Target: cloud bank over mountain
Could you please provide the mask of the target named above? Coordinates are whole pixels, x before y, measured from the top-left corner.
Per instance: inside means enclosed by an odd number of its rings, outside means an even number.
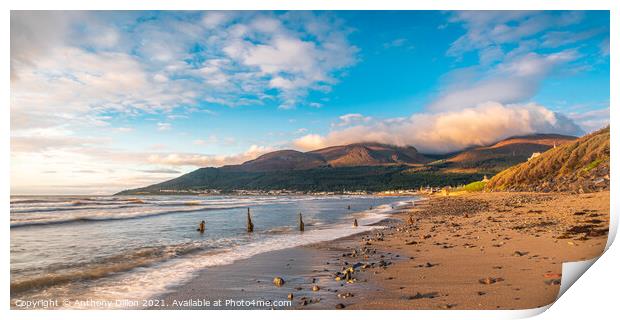
[[[308,134],[294,141],[295,146],[303,150],[311,150],[334,145],[342,145],[357,142],[378,142],[403,146],[412,145],[422,152],[433,153],[443,153],[461,150],[467,147],[477,145],[486,145],[513,136],[537,133],[554,133],[570,135],[583,135],[583,130],[567,117],[536,104],[516,105],[503,105],[499,103],[489,102],[475,107],[443,112],[414,114],[407,118],[377,120],[364,124],[353,125],[343,129],[334,130],[326,135]]]

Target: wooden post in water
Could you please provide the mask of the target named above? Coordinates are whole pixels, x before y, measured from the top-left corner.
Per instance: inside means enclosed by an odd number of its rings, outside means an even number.
[[[304,231],[304,223],[302,218],[302,214],[300,211],[299,216],[299,231]]]
[[[358,224],[357,219],[354,219],[353,227],[354,225],[354,227],[358,227]]]
[[[252,222],[250,212],[250,208],[248,208],[247,211],[247,232],[253,232],[254,226]]]

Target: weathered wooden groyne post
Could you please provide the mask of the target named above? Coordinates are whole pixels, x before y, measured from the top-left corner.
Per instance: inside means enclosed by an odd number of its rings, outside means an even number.
[[[354,219],[353,227],[358,227],[358,224],[357,219]]]
[[[299,216],[299,231],[304,231],[305,227],[304,229],[304,223],[302,218],[302,214],[300,211]]]
[[[247,211],[247,232],[253,232],[254,227],[253,223],[251,219],[250,210],[250,208],[248,208]]]

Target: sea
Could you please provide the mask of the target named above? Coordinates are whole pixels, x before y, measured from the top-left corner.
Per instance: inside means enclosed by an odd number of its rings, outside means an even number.
[[[176,286],[191,280],[198,271],[248,258],[261,253],[337,239],[376,228],[375,224],[396,211],[412,204],[418,199],[414,196],[377,197],[368,195],[298,196],[176,196],[12,196],[10,206],[10,283],[12,308],[38,307],[26,304],[35,301],[61,301],[52,308],[78,308],[72,300],[113,301],[149,299],[170,291]],[[246,229],[246,219],[249,207],[255,231],[249,234]],[[302,213],[306,231],[298,231],[299,213]],[[198,224],[204,220],[206,227],[204,234],[197,231]],[[358,220],[358,227],[352,227],[354,218]],[[114,304],[104,308],[115,308]]]

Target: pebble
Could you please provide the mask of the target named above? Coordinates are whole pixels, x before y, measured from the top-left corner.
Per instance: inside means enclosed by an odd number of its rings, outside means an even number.
[[[561,280],[559,279],[553,279],[545,281],[546,284],[549,285],[559,285],[561,284]]]
[[[284,279],[283,279],[280,277],[275,277],[273,280],[273,284],[278,287],[281,287],[285,283]]]
[[[496,283],[497,282],[505,280],[502,278],[498,278],[486,277],[488,278],[481,279],[478,281],[482,284],[487,284],[487,285]]]

